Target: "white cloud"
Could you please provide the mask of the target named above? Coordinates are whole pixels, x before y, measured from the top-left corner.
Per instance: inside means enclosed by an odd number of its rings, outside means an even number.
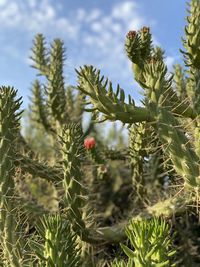
[[[168,71],[172,71],[173,67],[174,63],[175,65],[176,58],[171,56],[167,56],[165,59],[165,64],[167,65]]]
[[[137,14],[137,5],[132,1],[125,1],[119,4],[115,4],[109,13],[105,15],[102,10],[96,8],[88,10],[81,8],[74,10],[72,16],[67,17],[62,15],[60,17],[60,1],[58,4],[50,0],[43,0],[39,1],[35,0],[20,1],[14,0],[0,0],[0,4],[2,7],[0,10],[0,19],[1,27],[6,28],[14,28],[26,31],[32,34],[36,32],[40,32],[47,33],[51,32],[55,33],[60,32],[61,28],[65,29],[65,34],[70,38],[74,38],[74,35],[79,36],[85,26],[90,27],[91,24],[91,29],[97,32],[101,30],[118,33],[122,30],[122,26],[125,31],[128,29],[131,23],[131,27],[136,27],[141,26],[142,22],[141,16]]]
[[[102,24],[99,22],[95,22],[91,25],[91,29],[95,32],[98,32],[102,31]]]
[[[86,18],[85,16],[86,21],[89,23],[97,19],[101,16],[101,11],[98,9],[93,9],[90,13],[89,11],[89,15],[88,13]]]
[[[74,21],[68,19],[64,17],[60,16],[58,11],[59,9],[56,4],[51,4],[51,0],[43,0],[39,1],[33,0],[28,0],[23,2],[19,2],[14,0],[11,0],[4,5],[0,10],[0,20],[1,28],[16,29],[21,31],[25,31],[33,36],[35,33],[42,32],[45,34],[52,34],[52,35],[60,33],[62,34],[65,29],[65,34],[74,39],[76,32],[77,27],[74,25]],[[0,4],[6,1],[5,0],[1,0]]]
[[[115,6],[114,7],[112,11],[112,16],[117,19],[127,20],[125,19],[129,18],[128,19],[133,16],[133,11],[137,8],[137,4],[135,2],[131,1],[126,1],[122,3],[120,3]]]
[[[37,5],[37,0],[28,0],[28,3],[31,8],[35,8]]]
[[[98,17],[88,24],[86,25],[89,30],[82,33],[82,36],[80,41],[84,44],[82,50],[82,59],[76,62],[76,67],[83,62],[89,64],[94,64],[98,68],[103,68],[104,73],[107,73],[112,80],[119,81],[119,83],[123,81],[133,83],[132,74],[130,65],[129,61],[126,56],[124,49],[124,43],[125,37],[128,31],[134,29],[138,29],[144,25],[145,25],[145,21],[141,15],[138,10],[138,5],[136,5],[134,1],[125,1],[122,3],[117,3],[111,8],[110,12],[105,14],[98,12]],[[88,60],[88,51],[90,51],[90,55]]]
[[[114,4],[110,10],[106,12],[103,9],[95,8],[88,10],[81,8],[68,12],[68,15],[60,15],[62,1],[58,2],[50,0],[29,0],[25,1],[9,0],[0,0],[0,22],[1,28],[8,29],[14,29],[24,33],[33,39],[34,35],[39,32],[51,38],[59,37],[65,40],[70,44],[70,48],[73,53],[69,55],[68,67],[70,64],[71,70],[80,65],[87,64],[92,64],[99,68],[103,69],[104,74],[108,75],[112,80],[116,81],[125,86],[130,83],[129,94],[133,87],[137,87],[133,81],[130,63],[125,54],[124,47],[124,40],[127,33],[130,30],[138,29],[144,25],[150,25],[141,14],[139,10],[139,4],[134,1],[127,0]],[[16,55],[16,49],[12,49],[14,50]]]
[[[7,0],[0,0],[0,6],[4,6],[7,2]]]
[[[84,20],[87,13],[86,14],[86,10],[85,10],[81,8],[77,10],[77,12],[76,17],[77,21],[81,21]]]
[[[20,22],[21,18],[19,12],[19,7],[16,3],[12,2],[2,7],[0,11],[0,20],[2,27],[5,24],[12,27]]]
[[[143,20],[144,21],[142,18],[138,17],[135,17],[131,19],[127,26],[128,26],[129,29],[139,30],[143,24]]]

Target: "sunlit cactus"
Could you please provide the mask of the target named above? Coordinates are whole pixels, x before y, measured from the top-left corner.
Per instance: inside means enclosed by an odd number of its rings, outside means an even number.
[[[165,61],[164,51],[159,47],[154,46],[150,27],[146,26],[137,31],[132,28],[125,37],[125,52],[131,62],[134,78],[142,89],[143,100],[138,106],[130,94],[126,97],[125,91],[118,84],[115,90],[110,80],[102,76],[100,71],[93,66],[85,65],[76,70],[78,82],[76,86],[66,85],[64,72],[65,48],[62,40],[56,39],[48,46],[42,33],[36,36],[33,44],[32,53],[33,66],[39,75],[38,79],[33,82],[30,108],[21,132],[20,119],[23,115],[20,109],[21,99],[17,97],[17,90],[11,87],[0,87],[0,244],[0,266],[13,267],[43,266],[62,267],[66,266],[101,267],[126,267],[199,266],[200,262],[199,251],[199,229],[200,157],[200,0],[191,0],[189,14],[183,40],[183,65],[175,64],[173,73],[169,73]],[[102,132],[102,121],[121,122],[123,129],[127,128],[128,137],[121,135],[125,142],[111,140],[121,133],[116,126],[112,130],[112,135]],[[84,112],[91,113],[89,122],[85,127]]]

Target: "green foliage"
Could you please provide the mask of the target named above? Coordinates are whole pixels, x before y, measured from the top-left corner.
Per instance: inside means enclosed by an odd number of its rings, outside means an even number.
[[[164,60],[164,50],[153,45],[150,29],[146,26],[137,32],[133,30],[126,35],[125,50],[131,63],[134,77],[143,90],[143,101],[138,107],[130,95],[126,98],[124,90],[118,85],[116,91],[107,78],[103,77],[95,67],[86,65],[77,70],[78,86],[66,85],[64,73],[65,49],[63,41],[56,38],[48,47],[42,34],[38,34],[33,44],[32,55],[33,65],[40,77],[32,85],[31,105],[24,122],[23,137],[21,133],[19,121],[21,116],[20,108],[21,100],[16,98],[17,91],[10,87],[0,87],[0,261],[0,266],[12,267],[63,266],[107,267],[140,266],[199,266],[198,250],[200,246],[198,236],[200,157],[200,33],[200,0],[192,0],[185,30],[186,35],[183,41],[185,66],[175,65],[173,75],[169,75]],[[102,134],[102,125],[96,127],[96,123],[108,120],[114,122],[119,121],[124,125],[120,130],[116,127]],[[91,112],[91,117],[87,127],[83,127],[83,112]],[[125,125],[128,129],[128,142],[123,140],[123,131]],[[93,143],[92,147],[85,145],[86,137],[92,137]]]
[[[42,125],[46,131],[46,132],[54,135],[56,132],[61,133],[62,125],[71,121],[76,120],[81,121],[83,111],[83,107],[84,97],[80,92],[75,99],[73,95],[74,87],[67,86],[65,85],[64,70],[65,50],[63,41],[59,39],[55,39],[48,49],[43,36],[44,35],[38,34],[35,39],[32,50],[33,54],[31,58],[34,62],[33,67],[37,69],[40,75],[44,76],[46,84],[42,84],[37,80],[33,83],[33,87],[32,92],[33,92],[31,108],[32,112],[32,119]]]
[[[74,227],[76,232],[81,236],[83,240],[89,240],[89,234],[86,228],[85,222],[82,218],[82,214],[81,210],[82,210],[84,204],[83,187],[81,179],[83,176],[80,169],[81,165],[81,157],[83,157],[83,143],[81,127],[78,125],[75,124],[64,127],[61,139],[63,162],[63,170],[64,174],[63,183],[63,187],[65,191],[65,197],[64,201],[66,204],[68,211],[67,210],[69,220],[71,221]]]
[[[2,87],[0,93],[0,151],[0,189],[0,229],[1,249],[3,253],[1,261],[7,266],[16,266],[20,267],[23,261],[23,256],[20,241],[20,237],[17,232],[16,211],[14,208],[14,203],[13,199],[14,195],[14,186],[15,188],[13,177],[15,171],[14,162],[14,156],[15,152],[14,149],[16,140],[18,135],[20,114],[19,110],[21,102],[21,99],[15,99],[16,95],[16,91],[12,88],[8,87]]]
[[[38,265],[36,266],[47,267],[56,267],[54,266],[60,267],[64,266],[75,267],[81,266],[81,262],[80,253],[76,239],[76,237],[73,233],[69,222],[58,215],[53,215],[49,216],[43,216],[36,226],[36,230],[39,235],[40,240],[37,242],[34,241],[32,245],[39,260]]]
[[[129,259],[127,265],[127,266],[148,267],[154,267],[175,266],[175,264],[170,263],[170,257],[174,255],[177,252],[171,248],[172,244],[171,245],[172,241],[170,237],[170,231],[169,227],[164,220],[156,219],[151,220],[137,221],[132,221],[126,229],[126,234],[129,240],[131,245],[135,250],[130,249],[127,245],[121,244],[121,247],[126,255],[127,255]],[[126,266],[124,261],[119,262],[121,263],[117,263],[112,266]]]
[[[104,77],[100,77],[100,71],[95,69],[91,66],[84,66],[84,68],[81,68],[80,71],[81,72],[77,71],[79,79],[78,89],[90,97],[90,101],[87,103],[93,105],[93,108],[87,109],[85,110],[89,111],[94,111],[98,110],[98,111],[103,113],[102,121],[107,120],[107,119],[113,121],[119,120],[125,123],[131,123],[144,120],[148,118],[148,114],[139,107],[135,107],[134,101],[129,94],[129,104],[125,104],[125,94],[123,89],[118,86],[115,94],[112,87],[112,82],[107,87],[108,79],[104,80]]]
[[[175,84],[175,90],[178,97],[181,98],[182,101],[186,101],[187,100],[186,97],[187,99],[186,90],[186,83],[184,75],[184,72],[181,66],[182,65],[177,64],[175,65],[174,66],[174,75],[173,79]]]
[[[45,108],[45,100],[43,95],[42,94],[42,90],[40,82],[37,80],[35,80],[32,90],[32,104],[31,108],[32,113],[31,113],[33,117],[32,116],[32,120],[36,122],[41,124],[47,132],[51,130],[52,130],[47,118],[48,116],[47,110]]]
[[[187,18],[188,25],[185,27],[185,31],[186,35],[184,40],[183,41],[186,51],[182,53],[184,53],[186,65],[194,67],[198,69],[200,69],[200,50],[199,46],[200,40],[200,32],[199,28],[200,22],[200,5],[199,0],[191,0],[190,4],[190,8],[189,15]]]
[[[145,194],[144,189],[144,177],[143,173],[144,159],[142,154],[144,154],[145,148],[145,138],[146,128],[144,123],[139,123],[141,124],[133,125],[131,126],[129,136],[130,159],[130,163],[132,168],[132,174],[133,186],[136,188],[138,196],[142,198]]]

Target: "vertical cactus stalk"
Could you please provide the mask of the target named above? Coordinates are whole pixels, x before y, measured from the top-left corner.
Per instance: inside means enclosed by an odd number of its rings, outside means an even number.
[[[81,170],[81,159],[83,156],[83,136],[82,131],[80,125],[76,124],[68,124],[63,130],[61,140],[62,152],[63,164],[62,162],[63,169],[63,173],[64,177],[63,180],[63,185],[65,192],[65,197],[64,202],[67,208],[67,217],[71,222],[76,233],[80,236],[83,241],[89,241],[90,237],[88,229],[86,228],[86,224],[83,218],[84,197],[83,192],[84,194],[83,179],[83,174]]]
[[[50,60],[49,73],[47,77],[49,83],[48,84],[47,89],[48,99],[49,107],[50,105],[52,115],[58,123],[59,122],[62,126],[62,124],[67,122],[66,101],[65,89],[63,72],[63,68],[65,56],[65,51],[62,40],[56,39],[55,39],[52,45],[50,55]]]
[[[55,215],[43,216],[36,226],[36,229],[39,235],[42,239],[42,244],[34,242],[33,247],[39,260],[38,266],[45,267],[61,267],[65,266],[72,267],[76,267],[81,266],[81,262],[80,253],[77,246],[76,237],[72,232],[72,230],[69,221],[65,220],[59,214]]]
[[[32,50],[33,54],[31,57],[31,58],[34,62],[33,67],[39,70],[41,75],[48,75],[49,61],[48,53],[46,47],[45,39],[43,35],[41,34],[37,34],[35,38],[34,43]]]
[[[194,137],[194,141],[195,151],[199,158],[199,164],[200,162],[200,141],[199,143],[200,137],[200,115],[199,115],[196,120],[195,122]]]
[[[155,126],[162,143],[166,145],[166,151],[170,157],[174,165],[176,172],[185,179],[185,184],[192,187],[197,187],[199,184],[199,175],[198,157],[193,149],[178,120],[172,113],[170,109],[170,103],[167,102],[166,92],[171,85],[171,80],[166,80],[165,76],[167,72],[167,69],[163,62],[158,62],[147,64],[146,66],[144,75],[146,82],[148,98],[149,99],[147,105],[151,114],[155,119]]]
[[[14,167],[14,163],[15,153],[14,148],[19,129],[19,121],[21,113],[17,111],[19,110],[21,103],[21,99],[14,100],[16,96],[16,92],[13,88],[7,87],[1,87],[0,90],[0,236],[1,244],[3,252],[3,257],[5,261],[5,266],[20,267],[22,266],[22,251],[20,245],[20,237],[16,234],[17,226],[14,201],[14,182],[13,177],[15,172]]]
[[[126,37],[125,48],[127,55],[131,61],[132,63],[132,67],[134,75],[135,80],[141,85],[143,86],[144,84],[143,70],[145,61],[149,60],[152,47],[152,43],[150,29],[147,27],[143,27],[140,31],[136,32],[137,31],[129,31],[129,32]]]
[[[31,99],[32,101],[32,103],[30,107],[33,114],[33,118],[32,119],[38,123],[42,123],[41,124],[47,132],[53,132],[53,130],[51,127],[51,126],[48,121],[48,111],[45,105],[44,100],[43,93],[42,91],[40,82],[38,80],[34,80],[36,81],[33,84],[32,93],[33,95]]]
[[[129,134],[129,142],[130,158],[130,162],[132,169],[132,179],[133,187],[135,188],[139,198],[141,199],[143,198],[145,193],[144,182],[143,166],[144,160],[142,155],[142,151],[144,150],[143,144],[144,145],[145,125],[144,123],[139,123],[141,124],[133,125],[131,126]]]
[[[186,51],[181,51],[185,58],[185,62],[188,67],[188,72],[189,76],[187,81],[186,88],[188,96],[190,99],[191,104],[194,110],[198,115],[194,123],[194,142],[195,150],[200,160],[200,147],[199,143],[200,133],[200,104],[199,106],[200,100],[200,0],[191,0],[190,5],[189,15],[187,18],[188,23],[185,28],[185,37],[183,40],[183,44]]]
[[[38,34],[35,39],[34,44],[32,50],[33,54],[31,58],[34,62],[33,66],[47,79],[46,92],[47,97],[46,102],[46,111],[48,111],[48,116],[49,122],[46,120],[44,112],[44,106],[42,107],[40,98],[40,103],[39,109],[41,118],[41,122],[44,123],[45,129],[48,128],[47,126],[51,125],[51,129],[52,128],[60,133],[61,125],[68,122],[69,118],[67,109],[66,104],[66,100],[65,83],[64,78],[63,71],[65,56],[65,49],[63,43],[60,39],[55,39],[51,45],[50,49],[46,48],[45,38],[40,34]]]
[[[199,28],[200,24],[200,1],[198,0],[192,0],[190,3],[189,17],[188,15],[187,19],[188,25],[185,27],[185,31],[186,35],[184,40],[183,38],[183,43],[186,50],[186,52],[182,51],[185,57],[185,62],[187,66],[200,70],[200,50],[199,46],[200,40],[200,32]]]
[[[175,88],[177,96],[182,100],[185,101],[186,96],[187,98],[186,89],[186,81],[184,75],[184,71],[180,65],[178,64],[177,63],[174,67],[174,75],[173,79],[175,83]]]

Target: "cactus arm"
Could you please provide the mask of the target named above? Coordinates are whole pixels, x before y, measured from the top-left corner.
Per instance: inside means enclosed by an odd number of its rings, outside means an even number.
[[[152,47],[152,40],[150,30],[148,27],[143,27],[140,31],[136,32],[137,31],[129,31],[129,32],[126,37],[125,46],[125,50],[128,57],[132,63],[132,67],[134,75],[135,80],[143,87],[144,83],[143,70],[145,61],[150,60],[151,53]]]
[[[151,36],[149,28],[143,27],[139,32],[131,31],[127,34],[125,45],[125,49],[128,57],[132,63],[132,69],[136,80],[140,85],[144,89],[147,87],[144,75],[145,69],[146,64],[158,61],[163,61],[164,52],[161,48],[157,47],[153,48],[151,44]],[[176,93],[169,86],[167,94],[169,104],[173,110],[174,114],[181,115],[190,118],[194,119],[196,117],[196,113],[190,105],[181,99],[177,97]],[[142,49],[145,49],[146,53],[141,53]],[[144,38],[145,42],[141,42]],[[175,76],[175,80],[177,80],[176,78]]]
[[[199,117],[200,113],[200,0],[191,0],[190,5],[189,15],[187,18],[187,24],[185,28],[185,36],[183,39],[183,43],[185,51],[180,50],[183,54],[185,59],[185,63],[188,68],[189,78],[188,76],[186,87],[187,93],[194,110],[197,114],[197,118],[194,122],[194,139],[195,151],[200,158],[200,148],[199,144],[200,132],[200,121]]]
[[[80,252],[77,246],[78,245],[76,236],[73,234],[70,223],[66,220],[64,220],[61,216],[57,214],[58,215],[48,215],[44,216],[37,222],[36,227],[37,232],[42,239],[42,243],[33,242],[32,245],[35,251],[41,265],[45,267],[55,266],[60,267],[64,266],[75,267],[81,266],[81,261]]]
[[[132,171],[132,180],[133,186],[136,190],[137,194],[138,197],[142,199],[145,195],[145,191],[144,182],[145,184],[143,171],[144,157],[143,159],[142,153],[144,149],[144,144],[145,140],[144,139],[146,131],[145,123],[141,123],[136,125],[137,124],[132,125],[129,131],[129,143],[130,159],[130,163]]]
[[[77,71],[79,80],[79,84],[78,89],[90,97],[91,104],[93,105],[93,109],[91,111],[97,110],[103,113],[105,119],[112,120],[110,121],[119,120],[125,123],[130,123],[150,120],[149,115],[146,109],[141,107],[136,107],[132,98],[129,95],[129,104],[124,103],[125,99],[124,91],[118,86],[116,94],[113,90],[111,82],[107,91],[106,87],[108,82],[106,79],[103,83],[103,78],[104,77],[100,78],[100,71],[96,70],[91,66],[84,66],[84,68],[81,68],[80,71]]]
[[[193,131],[194,141],[195,151],[200,159],[200,147],[199,143],[200,137],[200,70],[190,67],[189,72],[189,76],[187,82],[187,87],[186,85],[188,95],[190,99],[191,104],[193,107],[193,108],[197,115],[194,120],[193,123]],[[199,40],[199,44],[200,46],[200,42]]]
[[[75,103],[74,96],[74,89],[76,89],[72,86],[67,86],[66,91],[66,96],[67,110],[68,114],[73,114],[74,107]]]
[[[27,172],[31,174],[45,179],[53,182],[57,182],[62,181],[63,177],[63,172],[62,174],[61,168],[52,167],[47,165],[47,164],[42,163],[37,160],[31,159],[29,157],[18,153],[19,154],[16,154],[14,162],[15,166],[19,167],[21,168],[23,172]]]
[[[68,119],[67,117],[68,117],[66,106],[66,99],[64,82],[63,69],[64,62],[65,56],[65,49],[63,43],[60,39],[55,39],[51,47],[49,63],[50,63],[48,77],[47,75],[48,83],[47,88],[46,88],[48,99],[48,103],[51,109],[51,112],[56,121],[57,121],[61,124],[66,123]]]
[[[33,45],[32,52],[32,54],[31,59],[33,60],[33,64],[32,67],[33,67],[40,71],[40,74],[45,75],[49,74],[48,73],[49,65],[49,59],[44,36],[41,34],[40,34],[36,35]]]
[[[194,121],[194,141],[195,151],[198,156],[199,160],[199,164],[200,162],[200,141],[199,143],[200,137],[200,114],[196,119],[196,121]]]
[[[196,69],[200,70],[200,46],[199,48],[200,40],[200,1],[198,0],[192,0],[190,3],[189,17],[188,15],[187,20],[188,24],[185,28],[185,33],[186,35],[184,39],[183,37],[183,44],[186,50],[187,51],[181,51],[183,54],[185,58],[185,62],[187,66],[196,68]]]
[[[170,218],[176,214],[180,214],[184,212],[186,208],[187,205],[191,205],[195,200],[195,198],[191,195],[187,194],[183,196],[180,195],[175,197],[171,197],[165,200],[160,201],[140,212],[140,213],[129,218],[130,221],[138,221],[157,217],[158,219],[159,217],[166,218]],[[109,242],[119,242],[123,241],[126,237],[125,232],[125,227],[129,224],[128,220],[115,225],[108,227],[102,227],[95,230],[93,232],[94,235],[98,236],[100,241]]]
[[[22,249],[20,245],[19,237],[16,232],[17,227],[16,218],[16,212],[14,204],[14,182],[13,178],[14,174],[14,164],[13,160],[15,155],[14,146],[17,139],[19,128],[19,121],[21,113],[18,110],[21,104],[21,99],[14,100],[16,96],[16,92],[13,88],[7,87],[1,87],[0,90],[0,189],[0,233],[1,245],[3,249],[3,257],[5,258],[7,266],[18,267],[22,266]]]
[[[147,109],[143,107],[139,107],[135,106],[133,99],[129,96],[129,105],[123,101],[125,100],[124,91],[118,86],[116,93],[113,92],[112,84],[111,83],[108,89],[106,88],[108,80],[103,81],[103,77],[100,78],[100,71],[96,70],[91,66],[84,66],[84,68],[81,68],[80,71],[77,71],[79,80],[79,84],[78,89],[84,93],[89,96],[89,100],[88,104],[92,104],[94,108],[86,109],[88,111],[98,111],[103,113],[103,119],[112,121],[119,120],[124,123],[133,123],[145,121],[149,122],[153,121],[153,117],[151,117]],[[172,100],[177,104],[173,106],[173,111],[179,115],[195,119],[196,115],[191,107],[182,103],[177,103],[177,98]],[[174,91],[170,93],[174,96]],[[118,97],[119,93],[121,95]]]
[[[31,97],[32,102],[30,107],[33,114],[32,117],[33,117],[32,119],[43,126],[46,131],[52,133],[52,132],[55,133],[55,129],[54,131],[48,121],[47,114],[48,114],[48,110],[47,110],[44,102],[44,98],[42,95],[41,85],[39,81],[37,80],[35,80],[32,90],[32,99]]]
[[[62,153],[63,161],[62,165],[64,178],[63,179],[63,186],[65,193],[64,203],[67,208],[67,217],[73,225],[74,230],[81,238],[84,241],[94,243],[92,242],[96,242],[95,238],[91,237],[89,231],[83,218],[83,210],[85,203],[83,194],[84,190],[82,183],[83,174],[81,170],[81,157],[83,157],[83,136],[80,125],[71,123],[65,126],[62,133],[61,139]]]
[[[35,39],[35,41],[32,49],[33,53],[32,57],[31,57],[34,62],[33,68],[34,67],[39,70],[39,73],[45,76],[48,82],[46,89],[47,99],[48,104],[49,112],[51,119],[54,118],[51,124],[53,123],[55,127],[52,128],[58,128],[57,122],[62,125],[68,121],[68,117],[66,105],[65,85],[64,82],[63,70],[65,55],[65,49],[63,43],[60,39],[55,39],[51,46],[50,52],[47,50],[44,37],[40,34],[38,34]]]
[[[155,123],[154,125],[157,132],[162,143],[166,145],[166,151],[169,155],[174,165],[176,172],[184,178],[186,185],[194,187],[198,186],[199,168],[197,163],[198,161],[198,157],[195,152],[192,148],[190,143],[179,124],[179,122],[172,113],[168,107],[168,103],[163,100],[163,97],[165,93],[170,86],[170,80],[166,80],[165,76],[167,71],[167,69],[163,62],[156,62],[155,64],[153,63],[147,64],[144,76],[146,81],[146,85],[148,89],[147,93],[149,98],[147,105],[151,114],[155,119]]]
[[[168,153],[174,165],[175,171],[176,169],[177,174],[181,175],[185,180],[185,184],[194,188],[199,186],[199,175],[198,156],[192,148],[190,144],[188,139],[183,132],[180,127],[178,129],[178,122],[171,113],[163,109],[158,110],[160,114],[158,117],[158,121],[157,125],[160,138],[165,145],[166,143],[166,153]]]
[[[184,100],[186,96],[187,98],[186,89],[186,81],[184,76],[184,72],[181,66],[182,65],[177,64],[175,65],[174,66],[174,74],[173,79],[174,83],[175,91],[178,97],[183,100]]]
[[[85,95],[80,91],[79,91],[76,97],[75,102],[73,113],[73,117],[75,122],[80,123],[81,121],[84,110],[85,102]]]

